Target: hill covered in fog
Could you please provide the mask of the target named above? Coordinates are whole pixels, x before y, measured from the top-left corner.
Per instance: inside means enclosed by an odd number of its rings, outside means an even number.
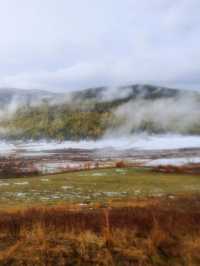
[[[191,94],[191,92],[161,87],[148,85],[129,85],[131,86],[111,87],[101,87],[85,89],[78,91],[74,91],[66,93],[62,92],[58,92],[56,93],[48,91],[40,90],[11,88],[0,88],[0,109],[9,105],[13,102],[19,103],[21,105],[31,105],[40,104],[44,101],[47,101],[49,103],[64,102],[68,99],[75,101],[94,101],[98,102],[109,101],[111,102],[116,100],[117,101],[121,100],[128,101],[140,97],[148,99],[166,97],[175,97],[181,94]]]
[[[96,139],[106,135],[113,134],[126,135],[140,132],[157,133],[163,133],[200,134],[200,107],[199,109],[200,98],[199,94],[195,92],[172,89],[147,85],[131,85],[133,86],[115,87],[111,88],[105,87],[93,88],[67,93],[57,93],[35,90],[1,89],[0,92],[1,117],[0,121],[1,125],[1,137],[19,139],[19,138],[32,139],[48,138],[61,139]]]

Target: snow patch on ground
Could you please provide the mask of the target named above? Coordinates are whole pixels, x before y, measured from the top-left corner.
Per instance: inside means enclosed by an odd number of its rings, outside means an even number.
[[[13,184],[18,185],[28,185],[30,183],[28,182],[16,182]]]
[[[98,173],[93,173],[92,176],[106,176],[107,174],[103,172],[96,172]]]
[[[0,183],[0,186],[9,186],[11,184],[7,183]]]

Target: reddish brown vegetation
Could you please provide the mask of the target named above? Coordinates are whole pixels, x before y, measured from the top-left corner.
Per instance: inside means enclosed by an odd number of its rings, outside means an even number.
[[[69,210],[68,207],[40,208],[32,208],[24,211],[10,212],[0,212],[0,265],[80,265],[181,265],[199,265],[200,259],[200,197],[195,197],[171,199],[161,199],[159,203],[142,207],[126,207],[122,208],[116,207],[101,208],[89,209],[91,208]]]
[[[164,166],[158,166],[153,168],[154,171],[168,173],[172,173],[189,174],[200,174],[200,164],[187,164],[189,165],[179,166],[166,165]]]
[[[0,164],[0,178],[5,178],[29,176],[34,176],[39,174],[39,170],[35,167],[33,161],[25,161],[21,159],[17,159],[11,156],[12,157],[4,158],[6,159],[1,159]]]
[[[125,162],[123,161],[118,161],[117,163],[116,161],[115,167],[120,168],[125,168],[126,166]]]

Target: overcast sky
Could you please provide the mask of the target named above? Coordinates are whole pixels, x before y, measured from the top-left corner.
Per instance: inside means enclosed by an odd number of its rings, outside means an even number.
[[[0,86],[12,87],[45,89],[54,90],[67,90],[106,85],[114,86],[123,84],[138,83],[147,83],[181,88],[200,89],[200,0],[99,0],[0,0]]]

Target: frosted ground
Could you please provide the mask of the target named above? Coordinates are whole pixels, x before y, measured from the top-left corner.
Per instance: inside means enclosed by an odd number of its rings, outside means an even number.
[[[15,142],[0,141],[0,157],[3,164],[5,161],[5,157],[11,158],[12,163],[20,158],[26,168],[30,161],[39,168],[44,175],[40,176],[24,178],[17,178],[0,179],[0,206],[21,204],[30,205],[40,203],[52,204],[62,202],[76,202],[81,204],[91,202],[107,201],[109,199],[122,199],[135,197],[173,195],[180,193],[199,193],[200,189],[200,181],[198,175],[165,174],[148,171],[143,168],[107,169],[97,169],[88,171],[72,172],[52,175],[48,175],[48,173],[62,172],[66,169],[76,169],[88,163],[94,167],[97,161],[103,164],[103,168],[107,164],[115,163],[121,159],[136,163],[143,165],[181,165],[191,163],[200,163],[200,136],[164,135],[150,136],[143,134],[114,139],[104,139],[97,141],[82,141],[78,142],[72,141],[58,142],[54,141],[24,142],[21,141]]]
[[[137,134],[139,135],[126,136],[119,138],[106,138],[96,141],[91,140],[75,141],[66,141],[62,142],[42,140],[37,142],[33,141],[24,142],[20,141],[15,142],[1,141],[0,144],[0,156],[6,156],[13,155],[25,157],[32,156],[46,156],[59,153],[59,151],[75,150],[88,151],[88,152],[96,150],[95,156],[98,157],[98,152],[101,158],[105,155],[109,154],[111,158],[115,153],[119,155],[128,150],[129,154],[134,154],[134,159],[143,162],[148,165],[163,165],[167,164],[176,165],[180,165],[190,163],[200,163],[200,136],[182,135],[173,135],[169,134],[161,135],[155,135]],[[141,158],[146,156],[145,154],[152,154],[155,156],[148,156],[152,158]],[[58,165],[64,162],[53,161]],[[176,151],[175,156],[172,151]]]
[[[44,140],[36,142],[32,141],[24,142],[20,141],[16,142],[10,142],[0,141],[0,152],[2,153],[6,152],[7,153],[15,151],[19,151],[20,152],[24,150],[28,151],[41,152],[60,149],[70,149],[68,148],[77,149],[101,149],[110,147],[119,150],[129,149],[148,150],[157,150],[170,149],[193,148],[200,148],[200,136],[182,135],[174,135],[170,134],[160,135],[153,135],[140,134],[131,136],[126,136],[119,138],[104,138],[100,140],[96,141],[91,140],[75,141],[62,141],[64,142],[48,141]]]

